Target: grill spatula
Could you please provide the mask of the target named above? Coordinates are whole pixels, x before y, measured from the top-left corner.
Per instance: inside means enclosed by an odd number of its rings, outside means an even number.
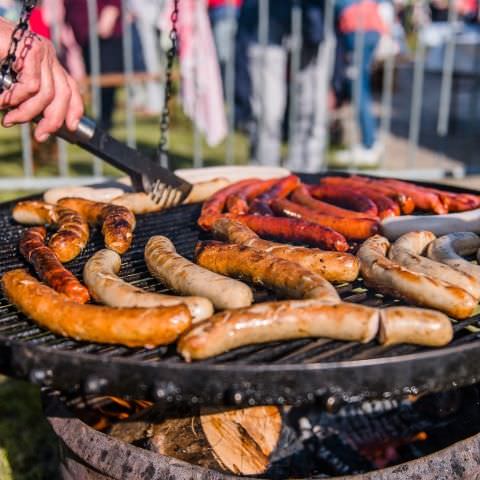
[[[161,204],[165,208],[173,207],[181,203],[188,195],[192,189],[192,185],[150,159],[139,151],[131,148],[111,136],[97,127],[94,121],[86,117],[82,117],[76,132],[71,132],[63,126],[55,135],[71,143],[79,146],[129,175],[132,181],[132,185],[135,191],[147,192],[156,203]],[[13,85],[12,79],[8,76],[0,76],[0,87],[7,89]]]

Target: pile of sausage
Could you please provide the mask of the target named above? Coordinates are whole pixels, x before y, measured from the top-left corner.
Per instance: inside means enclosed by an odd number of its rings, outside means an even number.
[[[261,180],[251,179],[240,181],[221,190],[215,194],[204,204],[199,224],[204,230],[210,230],[215,220],[222,216],[240,221],[261,236],[273,237],[286,242],[296,242],[331,250],[347,251],[349,247],[348,241],[362,241],[377,233],[380,221],[387,218],[419,211],[439,214],[471,210],[480,206],[480,197],[474,195],[452,193],[419,186],[392,179],[373,179],[359,176],[343,177],[325,177],[316,185],[301,184],[299,177],[292,175],[279,180]]]
[[[147,209],[136,194],[114,203],[82,198],[55,198],[53,203],[35,201],[19,202],[12,211],[15,221],[29,225],[20,241],[20,252],[32,266],[42,283],[22,268],[8,272],[2,276],[2,289],[12,303],[33,320],[56,333],[83,340],[139,347],[152,347],[178,341],[178,351],[187,360],[207,358],[247,344],[310,337],[324,337],[341,340],[368,342],[377,337],[381,344],[411,343],[430,346],[446,345],[454,334],[449,316],[461,319],[472,315],[480,297],[480,268],[461,257],[476,253],[480,247],[480,238],[468,232],[437,238],[431,232],[411,232],[390,245],[387,239],[376,234],[379,220],[387,215],[422,210],[474,208],[474,197],[424,190],[403,182],[331,177],[314,186],[302,185],[294,175],[280,179],[241,181],[218,190],[218,183],[205,203],[199,221],[201,227],[210,231],[214,239],[197,243],[194,263],[179,255],[169,238],[158,236],[150,237],[143,255],[150,274],[177,295],[167,295],[146,291],[120,279],[121,255],[131,246],[135,224],[135,215]],[[397,306],[381,309],[342,302],[332,283],[354,282],[360,272],[367,285],[381,293],[401,299],[420,308]],[[99,226],[103,235],[106,248],[95,253],[84,265],[83,284],[63,265],[77,256],[87,246],[91,226]],[[274,293],[279,300],[254,304],[254,293],[251,286],[260,286]],[[349,240],[366,239],[356,256],[346,252]],[[48,241],[46,225],[55,229]],[[278,243],[262,237],[272,237],[287,243]],[[287,242],[304,243],[311,247],[291,245]],[[349,191],[335,182],[347,182]]]

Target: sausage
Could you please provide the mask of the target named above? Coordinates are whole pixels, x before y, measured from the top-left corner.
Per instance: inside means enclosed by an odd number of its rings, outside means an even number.
[[[266,217],[255,215],[241,215],[232,217],[246,225],[261,237],[272,237],[285,242],[294,242],[303,243],[311,246],[344,252],[348,250],[349,246],[344,236],[337,232],[327,227],[301,220],[289,218]]]
[[[109,202],[118,197],[124,194],[124,190],[117,188],[103,188],[77,187],[72,186],[66,187],[53,188],[45,192],[43,196],[44,201],[51,204],[56,204],[61,198],[81,198],[97,202]]]
[[[290,175],[279,180],[269,189],[252,201],[249,209],[249,213],[253,214],[273,216],[273,212],[270,207],[270,206],[273,201],[282,199],[286,197],[300,185],[300,179],[294,175]]]
[[[257,304],[252,307],[218,313],[195,327],[181,337],[178,343],[177,350],[187,361],[205,359],[245,345],[312,337],[324,337],[338,340],[355,341],[366,343],[372,340],[378,331],[379,317],[378,310],[360,305],[344,303],[326,305],[314,300],[269,302]]]
[[[348,209],[360,212],[365,216],[378,216],[378,210],[376,205],[371,199],[364,195],[356,192],[351,189],[347,188],[318,185],[310,185],[309,190],[312,196],[320,200]]]
[[[217,309],[238,308],[250,305],[253,301],[253,292],[249,287],[241,282],[216,274],[193,263],[176,253],[175,247],[168,238],[161,236],[152,236],[145,246],[145,260],[149,271],[151,275],[173,290],[183,294],[198,296],[208,298]]]
[[[249,209],[249,203],[256,197],[262,194],[271,188],[278,180],[277,178],[263,181],[260,180],[241,189],[235,193],[230,195],[227,199],[226,205],[229,212],[235,215],[246,214]]]
[[[150,292],[134,286],[122,280],[117,275],[121,267],[121,256],[111,250],[105,249],[97,252],[88,260],[84,267],[83,274],[84,281],[93,297],[97,301],[112,307],[158,307],[185,304],[189,309],[193,322],[204,320],[213,314],[213,305],[207,298],[197,297],[185,297],[166,295],[154,292]]]
[[[463,289],[478,300],[480,297],[480,281],[473,276],[456,270],[446,265],[420,255],[433,240],[437,237],[432,233],[425,230],[420,232],[411,232],[400,237],[391,247],[388,255],[390,259],[412,271],[424,274],[432,278],[445,281],[450,284],[455,285]]]
[[[129,347],[145,347],[149,348],[174,342],[177,337],[191,325],[190,313],[185,305],[157,308],[115,308],[93,305],[80,305],[59,294],[47,286],[42,284],[22,269],[16,269],[3,274],[1,281],[3,290],[10,302],[31,319],[41,326],[48,329],[57,334],[85,341],[125,345]]]
[[[407,307],[391,307],[380,310],[380,325],[378,338],[380,343],[384,345],[393,345],[401,343],[405,343],[435,347],[443,346],[449,343],[453,337],[453,329],[449,318],[445,315],[437,311]]]
[[[409,270],[386,258],[389,243],[387,239],[379,235],[375,235],[363,243],[357,254],[361,264],[360,271],[366,285],[372,287],[385,294],[402,299],[410,303],[439,310],[455,318],[466,318],[472,315],[477,303],[475,299],[463,289],[440,280]]]
[[[408,215],[412,213],[415,208],[415,204],[412,198],[403,192],[398,192],[398,190],[386,185],[381,184],[377,181],[370,178],[359,176],[352,176],[350,177],[325,177],[320,180],[320,185],[334,185],[349,188],[367,188],[388,197],[400,206],[401,212]]]
[[[321,214],[313,211],[307,208],[285,199],[275,200],[271,204],[275,213],[289,217],[304,220],[330,228],[342,234],[346,239],[353,240],[363,240],[377,233],[379,229],[379,222],[372,218],[353,218],[339,217]]]
[[[254,199],[251,204],[248,211],[249,214],[259,215],[266,216],[274,216],[274,213],[268,202],[259,200],[260,199]]]
[[[472,232],[458,232],[440,237],[430,244],[427,250],[427,256],[431,259],[445,264],[459,271],[474,277],[480,282],[480,266],[465,260],[462,256],[475,254],[480,247],[480,237]]]
[[[45,227],[32,227],[25,231],[20,240],[19,247],[21,253],[28,262],[32,264],[38,276],[55,290],[65,295],[72,300],[78,303],[86,303],[89,299],[89,294],[87,288],[80,283],[73,274],[62,265],[52,250],[45,245],[46,233]]]
[[[125,253],[130,246],[133,238],[133,231],[135,227],[135,216],[129,209],[123,206],[90,201],[78,198],[66,198],[59,200],[58,205],[62,207],[69,208],[76,211],[82,216],[91,224],[102,224],[102,233],[107,247],[121,254]]]
[[[359,261],[355,256],[348,253],[334,252],[282,244],[260,239],[256,233],[238,221],[227,218],[220,218],[213,225],[213,234],[222,239],[234,243],[251,247],[271,254],[277,257],[292,261],[299,264],[304,268],[310,271],[321,275],[327,280],[331,282],[349,282],[353,281],[357,278],[359,270]]]
[[[363,213],[339,207],[316,199],[311,196],[306,186],[302,185],[295,190],[291,196],[292,201],[308,208],[318,213],[328,215],[347,218],[377,218],[375,217],[368,217]]]
[[[249,247],[235,244],[226,244],[214,241],[198,242],[195,250],[196,262],[203,267],[219,274],[237,278],[258,285],[263,286],[274,291],[279,295],[291,298],[320,299],[327,302],[336,302],[340,301],[338,294],[332,285],[321,276],[305,269],[296,263],[276,257],[266,252]]]
[[[89,231],[88,224],[78,213],[73,210],[53,205],[39,201],[24,201],[18,203],[13,210],[13,216],[16,221],[23,224],[36,225],[54,225],[59,229],[50,239],[49,245],[62,263],[73,260],[85,247],[88,241],[89,235]]]
[[[135,214],[142,214],[161,211],[165,208],[164,202],[158,203],[154,201],[149,194],[141,192],[135,193],[126,193],[113,199],[110,203],[123,206],[129,209]],[[230,184],[228,180],[224,178],[216,178],[209,181],[200,182],[193,184],[192,190],[182,204],[190,204],[204,201],[219,190]]]
[[[243,188],[258,181],[259,180],[254,178],[237,182],[222,189],[215,193],[214,195],[204,202],[200,216],[198,220],[198,225],[205,230],[210,230],[213,223],[223,212],[226,202],[229,196],[234,194]]]

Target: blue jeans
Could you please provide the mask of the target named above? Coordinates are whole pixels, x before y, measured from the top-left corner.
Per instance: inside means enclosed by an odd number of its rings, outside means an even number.
[[[375,144],[377,125],[372,110],[371,72],[371,68],[375,51],[380,37],[379,33],[375,32],[366,32],[364,38],[364,46],[361,65],[358,74],[360,77],[360,83],[357,115],[361,133],[362,143],[364,147],[369,148]],[[347,53],[353,53],[355,49],[355,33],[351,33],[341,36]]]

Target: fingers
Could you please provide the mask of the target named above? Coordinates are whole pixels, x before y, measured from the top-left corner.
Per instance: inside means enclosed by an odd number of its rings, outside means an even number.
[[[71,77],[67,75],[67,81],[71,90],[71,95],[70,102],[65,121],[67,128],[72,131],[76,130],[79,122],[84,113],[84,107],[82,97],[81,97],[78,85]]]

